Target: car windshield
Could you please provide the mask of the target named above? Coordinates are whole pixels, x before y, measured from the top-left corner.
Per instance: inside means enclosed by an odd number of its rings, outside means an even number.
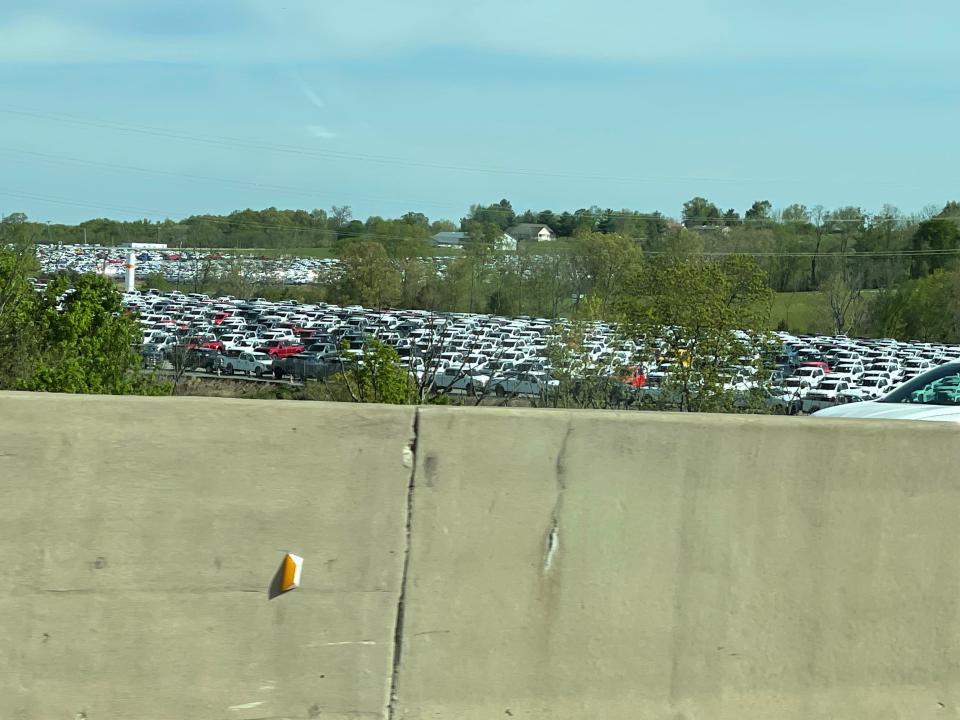
[[[960,363],[951,363],[930,370],[914,378],[883,398],[880,402],[887,403],[901,403],[943,405],[960,405]]]

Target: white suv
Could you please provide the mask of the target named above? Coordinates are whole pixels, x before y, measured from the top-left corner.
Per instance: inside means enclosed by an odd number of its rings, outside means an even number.
[[[852,418],[901,419],[935,421],[960,422],[960,362],[951,362],[932,369],[908,381],[879,400],[840,405],[822,410],[812,416],[818,418]]]

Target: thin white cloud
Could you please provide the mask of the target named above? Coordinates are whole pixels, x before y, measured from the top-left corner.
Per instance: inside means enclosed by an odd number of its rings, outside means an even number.
[[[313,105],[319,109],[325,108],[325,102],[309,87],[305,85],[302,89],[307,100]]]
[[[323,126],[315,125],[309,125],[306,129],[308,133],[314,137],[322,139],[333,139],[337,137],[337,133]]]

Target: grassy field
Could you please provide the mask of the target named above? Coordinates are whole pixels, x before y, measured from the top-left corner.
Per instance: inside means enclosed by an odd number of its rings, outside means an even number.
[[[332,247],[294,247],[292,248],[239,248],[222,248],[214,249],[210,252],[218,252],[232,255],[236,254],[252,256],[264,256],[272,258],[287,257],[330,258],[338,256]]]
[[[777,293],[774,300],[771,321],[775,329],[782,321],[789,331],[797,333],[828,334],[834,333],[835,329],[828,299],[824,292],[806,292]],[[861,303],[868,303],[876,296],[877,290],[863,290]],[[855,334],[860,332],[859,325],[850,331]],[[856,306],[850,313],[851,317],[857,316]]]
[[[789,331],[800,333],[821,333],[832,332],[833,326],[828,301],[823,292],[795,292],[779,293],[775,295],[771,319],[773,327],[777,327],[782,322]]]

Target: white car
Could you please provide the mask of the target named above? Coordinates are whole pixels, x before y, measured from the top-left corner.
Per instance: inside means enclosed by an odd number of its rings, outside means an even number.
[[[828,377],[818,383],[816,387],[810,390],[803,399],[802,406],[804,412],[810,413],[815,412],[824,408],[836,405],[839,401],[839,393],[850,389],[850,384],[845,380]]]
[[[872,399],[878,399],[895,388],[894,384],[889,382],[886,378],[882,377],[868,377],[862,378],[856,389],[859,390],[860,397],[865,400]]]
[[[471,371],[465,368],[457,368],[448,366],[437,370],[433,377],[432,384],[435,389],[451,393],[460,392],[470,395],[476,395],[483,392],[490,380],[490,376],[478,371]]]
[[[882,360],[870,364],[865,372],[879,371],[888,373],[892,381],[897,381],[903,378],[904,373],[899,363],[894,360]]]
[[[814,418],[847,418],[894,419],[960,422],[960,362],[952,362],[932,369],[912,379],[880,399],[834,406],[815,413]]]
[[[914,374],[924,372],[931,368],[932,364],[930,361],[921,357],[915,357],[917,358],[912,358],[903,363],[903,369],[905,373]]]
[[[771,388],[771,391],[785,400],[802,400],[812,388],[812,384],[809,379],[795,376],[785,378],[779,385]]]
[[[495,394],[500,397],[508,395],[539,396],[544,396],[559,386],[559,382],[545,374],[531,373],[521,373],[523,374],[510,375],[494,379],[491,383]]]
[[[825,372],[821,367],[811,366],[802,366],[797,368],[791,377],[801,378],[814,386],[825,377]]]
[[[273,359],[268,355],[264,353],[254,352],[240,352],[236,357],[230,356],[226,357],[222,362],[223,369],[226,374],[231,375],[237,372],[241,372],[249,376],[252,372],[258,378],[268,374],[272,371],[273,363]]]

